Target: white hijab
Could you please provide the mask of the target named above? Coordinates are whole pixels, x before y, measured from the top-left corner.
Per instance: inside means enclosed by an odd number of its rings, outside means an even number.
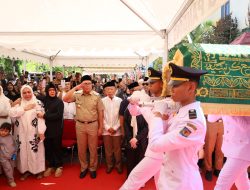
[[[9,98],[8,98],[4,95],[2,86],[0,86],[0,103],[5,102],[3,103],[8,102],[10,101]]]
[[[7,112],[8,114],[8,112],[11,107],[9,98],[8,98],[4,95],[2,86],[0,86],[0,106],[1,104],[0,109],[0,113],[2,114]],[[0,119],[0,125],[4,122],[8,122],[10,123],[11,121],[9,117],[5,119]]]
[[[20,91],[22,100],[21,101],[21,106],[24,107],[29,104],[37,103],[37,100],[33,92],[32,88],[28,85],[24,85],[22,86]],[[23,91],[26,87],[27,88],[31,91],[32,95],[32,98],[29,100],[25,100],[23,96]]]

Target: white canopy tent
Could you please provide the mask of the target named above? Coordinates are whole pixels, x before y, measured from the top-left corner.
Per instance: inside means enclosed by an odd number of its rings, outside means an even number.
[[[182,39],[186,34],[192,30],[208,16],[222,5],[227,0],[120,0],[76,0],[72,1],[64,0],[24,0],[20,1],[10,0],[6,1],[0,0],[2,7],[0,14],[0,51],[1,55],[17,59],[32,60],[53,65],[74,66],[78,66],[95,70],[102,70],[106,69],[107,71],[130,70],[136,66],[141,64],[146,65],[158,56],[163,56],[166,63],[167,50],[172,47]]]

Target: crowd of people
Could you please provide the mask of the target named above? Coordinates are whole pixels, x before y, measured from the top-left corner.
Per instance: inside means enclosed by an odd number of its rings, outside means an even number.
[[[248,153],[250,134],[250,117],[204,115],[199,102],[195,100],[195,94],[200,78],[206,71],[183,67],[170,63],[168,73],[170,80],[168,84],[171,89],[171,93],[164,88],[167,88],[162,72],[148,68],[148,77],[144,77],[136,81],[125,78],[113,78],[104,82],[99,76],[81,75],[81,73],[73,73],[66,77],[60,72],[55,72],[52,82],[46,73],[40,77],[30,77],[28,72],[24,72],[22,76],[7,80],[3,72],[0,72],[0,170],[7,176],[8,184],[12,187],[16,186],[13,174],[15,166],[21,175],[21,180],[26,180],[30,175],[34,175],[38,179],[52,175],[60,178],[63,174],[62,141],[64,120],[75,120],[76,135],[80,167],[79,178],[84,178],[88,173],[93,180],[97,177],[98,163],[97,154],[98,139],[102,137],[105,150],[106,173],[110,174],[114,168],[118,174],[123,173],[122,152],[122,146],[125,150],[127,179],[119,190],[137,190],[144,186],[149,179],[154,177],[156,188],[161,190],[170,189],[180,190],[185,189],[204,189],[200,173],[204,164],[205,168],[205,179],[211,181],[214,175],[219,176],[215,190],[228,190],[235,183],[239,190],[249,190],[250,186],[247,174],[247,169],[250,164],[250,158]],[[215,156],[214,165],[212,157],[213,152]],[[224,153],[227,159],[224,166]],[[200,156],[200,152],[204,152],[204,156]],[[89,159],[86,158],[89,150]],[[224,129],[224,141],[222,137]]]

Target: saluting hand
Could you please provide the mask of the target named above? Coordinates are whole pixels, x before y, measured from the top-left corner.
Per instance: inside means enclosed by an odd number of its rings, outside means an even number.
[[[80,84],[75,87],[75,90],[79,90],[82,89],[83,85],[83,83]]]

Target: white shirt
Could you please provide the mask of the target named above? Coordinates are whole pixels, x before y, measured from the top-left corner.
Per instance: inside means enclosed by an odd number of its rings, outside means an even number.
[[[76,114],[76,109],[75,102],[69,102],[71,103],[65,102],[63,100],[64,106],[64,111],[63,118],[66,119],[74,119],[74,118]],[[66,93],[64,91],[62,94],[62,100],[63,98],[64,97]]]
[[[112,99],[107,96],[107,97],[102,98],[102,99],[104,106],[104,124],[103,135],[111,135],[108,131],[109,128],[112,128],[117,131],[116,132],[113,136],[120,136],[121,134],[120,124],[119,115],[119,111],[120,105],[122,101],[122,99],[118,97],[114,96]]]

